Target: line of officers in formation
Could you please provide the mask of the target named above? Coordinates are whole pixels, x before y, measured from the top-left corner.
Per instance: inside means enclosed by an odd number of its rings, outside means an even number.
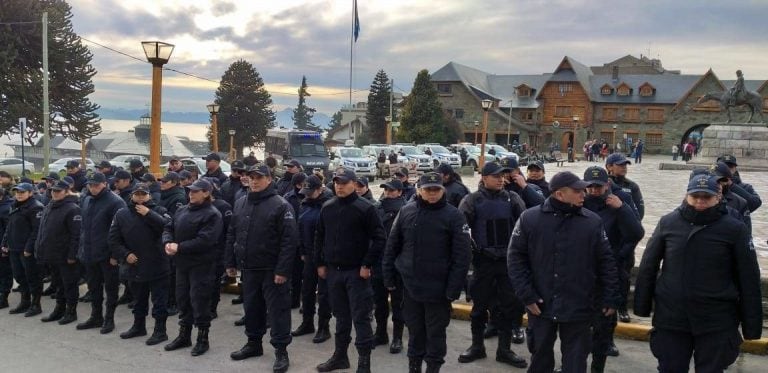
[[[268,328],[275,358],[274,372],[288,371],[288,347],[293,337],[315,333],[313,343],[330,340],[329,319],[335,317],[335,350],[329,360],[317,366],[319,373],[348,368],[352,326],[356,331],[357,372],[371,372],[370,353],[375,346],[389,344],[390,353],[400,353],[404,326],[408,326],[408,372],[438,372],[446,355],[446,332],[453,302],[464,290],[471,301],[471,346],[457,358],[462,364],[487,357],[484,341],[490,319],[498,335],[496,361],[533,372],[587,372],[587,357],[592,354],[591,372],[603,372],[608,355],[619,355],[612,338],[618,320],[629,322],[626,306],[635,246],[643,237],[644,200],[637,185],[626,177],[630,161],[619,153],[608,156],[605,167],[590,166],[581,178],[570,172],[559,172],[547,182],[543,163],[528,164],[526,178],[513,157],[484,165],[478,189],[472,193],[448,164],[421,176],[414,187],[405,168],[383,185],[381,199],[373,198],[366,179],[340,167],[326,186],[322,174],[305,174],[297,160],[286,161],[284,177],[273,180],[274,166],[233,162],[229,178],[220,171],[218,154],[206,156],[207,173],[197,180],[172,159],[168,173],[158,182],[136,162],[129,171],[114,171],[107,161],[86,178],[76,161],[68,164],[68,178],[52,173],[40,189],[26,182],[10,187],[15,199],[2,198],[0,213],[3,228],[0,307],[6,307],[13,277],[19,284],[22,300],[10,313],[41,314],[42,269],[48,270],[57,289],[55,309],[41,321],[67,324],[77,320],[78,282],[84,268],[91,299],[91,316],[76,329],[100,328],[103,335],[112,331],[120,281],[133,294],[134,323],[120,338],[145,337],[150,295],[155,328],[146,343],[150,346],[168,340],[165,325],[171,307],[179,310],[179,335],[164,348],[169,351],[192,346],[192,327],[199,329],[191,355],[198,356],[209,350],[208,333],[218,303],[220,277],[240,274],[247,344],[230,355],[235,360],[264,355],[262,340]],[[645,250],[635,285],[634,314],[654,317],[650,346],[661,372],[686,372],[693,356],[697,372],[722,371],[735,361],[741,340],[761,338],[762,317],[759,273],[748,215],[762,204],[751,185],[741,182],[736,158],[727,154],[708,170],[693,170],[682,205],[662,217]],[[511,350],[512,343],[527,343],[531,364]],[[303,322],[291,332],[291,308],[301,307]],[[561,366],[556,368],[553,347],[559,336],[562,354]],[[387,327],[391,308],[393,326],[391,344]],[[522,317],[527,312],[528,326],[522,330]]]

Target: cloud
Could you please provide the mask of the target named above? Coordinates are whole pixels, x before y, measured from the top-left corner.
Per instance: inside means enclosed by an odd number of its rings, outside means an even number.
[[[419,69],[436,70],[452,60],[495,74],[537,74],[551,72],[566,54],[587,65],[600,65],[627,54],[660,57],[665,67],[699,75],[712,66],[722,79],[732,79],[732,72],[741,67],[749,79],[768,79],[768,52],[762,45],[768,31],[767,2],[710,3],[704,8],[699,2],[666,0],[596,2],[587,0],[487,0],[480,3],[460,0],[431,1],[423,0],[371,0],[358,2],[361,25],[360,38],[354,47],[353,89],[367,90],[378,69],[384,69],[395,82],[396,90],[408,92]],[[302,75],[306,75],[311,88],[318,88],[308,103],[329,114],[348,102],[350,41],[351,23],[351,2],[330,0],[232,1],[135,0],[130,2],[114,0],[69,0],[74,12],[73,25],[80,35],[142,58],[139,41],[157,38],[177,45],[168,67],[218,81],[229,65],[241,57],[254,65],[268,86],[283,92],[296,92]],[[134,91],[145,87],[151,75],[147,65],[89,44],[99,74],[94,78],[97,89],[92,99],[104,107],[125,106]],[[178,105],[178,111],[197,110],[199,103],[211,100],[216,84],[166,72],[164,105]],[[295,106],[297,96],[275,93],[273,99],[277,107]],[[354,101],[365,101],[367,92],[354,93]],[[125,99],[113,93],[123,87]],[[114,90],[102,94],[101,88]]]

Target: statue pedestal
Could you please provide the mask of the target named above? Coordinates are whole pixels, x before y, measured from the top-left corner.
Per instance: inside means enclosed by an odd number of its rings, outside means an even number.
[[[768,171],[768,127],[764,124],[748,123],[736,124],[713,124],[704,129],[699,156],[688,164],[709,166],[715,162],[718,157],[724,154],[731,154],[737,158],[739,169],[745,171]]]

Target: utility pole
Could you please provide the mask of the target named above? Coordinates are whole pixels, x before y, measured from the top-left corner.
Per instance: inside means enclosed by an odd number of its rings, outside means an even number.
[[[48,166],[50,162],[50,119],[49,96],[49,82],[48,59],[48,12],[43,12],[42,17],[42,48],[43,76],[43,126],[44,130],[43,135],[43,174],[47,176],[48,170]]]

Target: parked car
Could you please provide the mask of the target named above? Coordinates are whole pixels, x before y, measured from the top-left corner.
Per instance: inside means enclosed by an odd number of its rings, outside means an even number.
[[[496,157],[499,159],[503,158],[510,157],[510,156],[514,158],[519,162],[519,156],[515,153],[507,150],[507,149],[500,145],[494,144],[486,144],[486,151],[490,151],[492,148],[495,152]]]
[[[8,173],[13,176],[27,176],[35,172],[35,168],[34,163],[27,161],[23,161],[17,158],[0,158],[0,170]],[[22,163],[24,166],[24,175],[22,175]]]
[[[119,155],[110,160],[111,166],[118,168],[129,169],[130,161],[134,159],[138,159],[142,162],[145,167],[149,167],[150,164],[149,159],[144,156],[138,155]]]
[[[62,173],[66,173],[66,163],[71,160],[75,160],[79,162],[82,162],[80,157],[69,157],[65,158],[61,158],[50,164],[48,166],[49,171],[52,171]],[[85,168],[86,172],[92,172],[95,170],[95,166],[94,162],[90,158],[86,158],[86,163]],[[81,169],[83,166],[81,163]]]
[[[432,159],[429,155],[424,154],[417,149],[417,147],[410,144],[398,144],[392,147],[396,150],[395,151],[406,158],[408,162],[416,163],[416,169],[419,171],[431,171],[433,168]]]
[[[367,177],[369,181],[373,181],[377,173],[376,160],[370,158],[364,153],[362,149],[355,147],[343,146],[345,147],[335,147],[331,149],[331,170],[340,167],[351,169],[359,176]]]
[[[207,172],[206,165],[205,156],[193,156],[195,157],[185,158],[179,159],[185,169],[192,171],[191,170],[197,169],[199,176],[203,175]],[[219,165],[223,173],[228,176],[231,174],[231,166],[227,161],[222,160]],[[160,166],[165,167],[167,170],[168,162]]]
[[[465,148],[467,151],[467,165],[473,167],[473,169],[478,170],[479,161],[480,155],[480,147],[477,146],[470,143],[460,143],[451,145],[451,148],[456,149],[457,153],[459,152],[461,148]],[[486,149],[485,160],[497,161],[499,158],[493,155],[488,153]]]
[[[456,169],[460,168],[461,164],[460,157],[444,147],[439,144],[433,143],[428,143],[426,144],[417,145],[417,149],[419,149],[422,153],[426,154],[426,150],[429,149],[431,153],[430,158],[431,156],[433,167],[436,168],[442,163],[446,163]]]

